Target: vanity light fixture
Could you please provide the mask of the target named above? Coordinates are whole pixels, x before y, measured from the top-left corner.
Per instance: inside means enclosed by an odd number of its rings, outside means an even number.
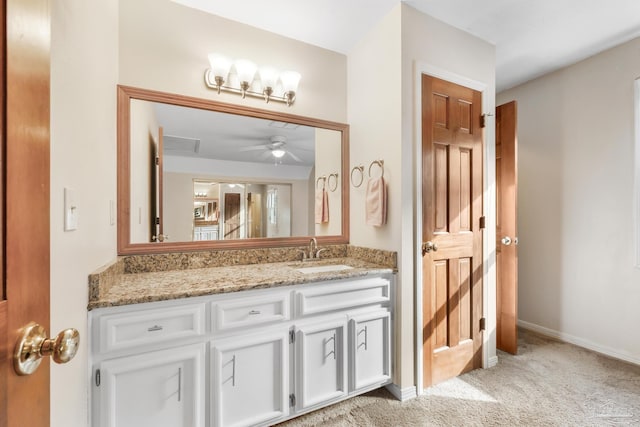
[[[285,71],[281,73],[270,67],[258,67],[253,62],[243,59],[233,61],[222,55],[213,53],[208,56],[210,68],[205,71],[205,84],[219,93],[222,91],[240,94],[244,98],[248,96],[263,98],[267,103],[272,100],[285,103],[290,107],[294,102],[301,75],[294,71]]]

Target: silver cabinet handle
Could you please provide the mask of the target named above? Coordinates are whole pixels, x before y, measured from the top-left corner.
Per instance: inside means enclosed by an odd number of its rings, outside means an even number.
[[[367,351],[368,343],[368,331],[367,326],[363,326],[365,327],[359,331],[358,331],[357,335],[360,336],[363,332],[364,334],[364,342],[360,344],[359,343],[357,347],[358,349],[363,346],[364,346],[365,351]]]
[[[236,378],[236,356],[234,355],[232,359],[232,386],[235,387]]]
[[[333,341],[333,347],[332,351],[328,352],[325,357],[326,358],[333,354],[334,361],[336,358],[336,334],[334,333],[332,337],[329,338],[325,341],[325,345],[329,343],[329,341]]]
[[[148,332],[152,332],[159,331],[163,330],[163,326],[159,325],[154,325],[154,326],[147,328]]]
[[[178,402],[182,401],[181,400],[181,395],[182,377],[182,369],[183,368],[179,367],[178,374],[178,381],[179,385],[178,390]]]
[[[257,310],[252,310],[247,314],[252,315],[257,315],[261,314],[261,311]]]

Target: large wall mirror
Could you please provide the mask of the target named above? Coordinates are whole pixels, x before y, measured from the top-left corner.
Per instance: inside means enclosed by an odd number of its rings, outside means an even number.
[[[118,91],[118,254],[160,253],[174,251],[299,245],[308,243],[310,237],[316,237],[320,243],[347,243],[349,238],[348,215],[348,125],[270,111],[119,85]]]

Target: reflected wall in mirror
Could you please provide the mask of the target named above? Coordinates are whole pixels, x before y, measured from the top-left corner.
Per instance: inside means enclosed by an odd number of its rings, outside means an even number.
[[[348,182],[343,179],[348,169],[348,125],[148,90],[118,86],[118,250],[120,254],[145,253],[206,249],[278,246],[305,244],[313,235],[322,243],[348,243]],[[336,173],[337,179],[326,179]]]

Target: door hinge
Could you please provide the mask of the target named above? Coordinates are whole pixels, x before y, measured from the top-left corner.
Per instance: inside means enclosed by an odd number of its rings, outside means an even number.
[[[489,116],[493,116],[492,112],[487,114],[482,114],[480,117],[480,128],[484,128],[486,125],[486,118]]]
[[[95,380],[96,386],[98,386],[99,387],[101,383],[101,376],[100,369],[97,369],[95,375]]]
[[[295,394],[290,394],[289,397],[289,403],[290,407],[295,407],[296,403],[296,401]]]
[[[479,220],[479,228],[481,229],[485,229],[486,227],[486,218],[485,216],[481,216]]]
[[[289,343],[291,344],[295,342],[295,332],[294,330],[290,330],[289,333]]]
[[[156,157],[155,160],[155,164],[158,165],[159,165],[159,157]]]
[[[159,225],[160,223],[160,218],[158,217],[156,217],[155,222],[156,225]]]
[[[480,320],[480,329],[481,331],[485,331],[486,329],[486,318],[484,317],[483,316]]]

